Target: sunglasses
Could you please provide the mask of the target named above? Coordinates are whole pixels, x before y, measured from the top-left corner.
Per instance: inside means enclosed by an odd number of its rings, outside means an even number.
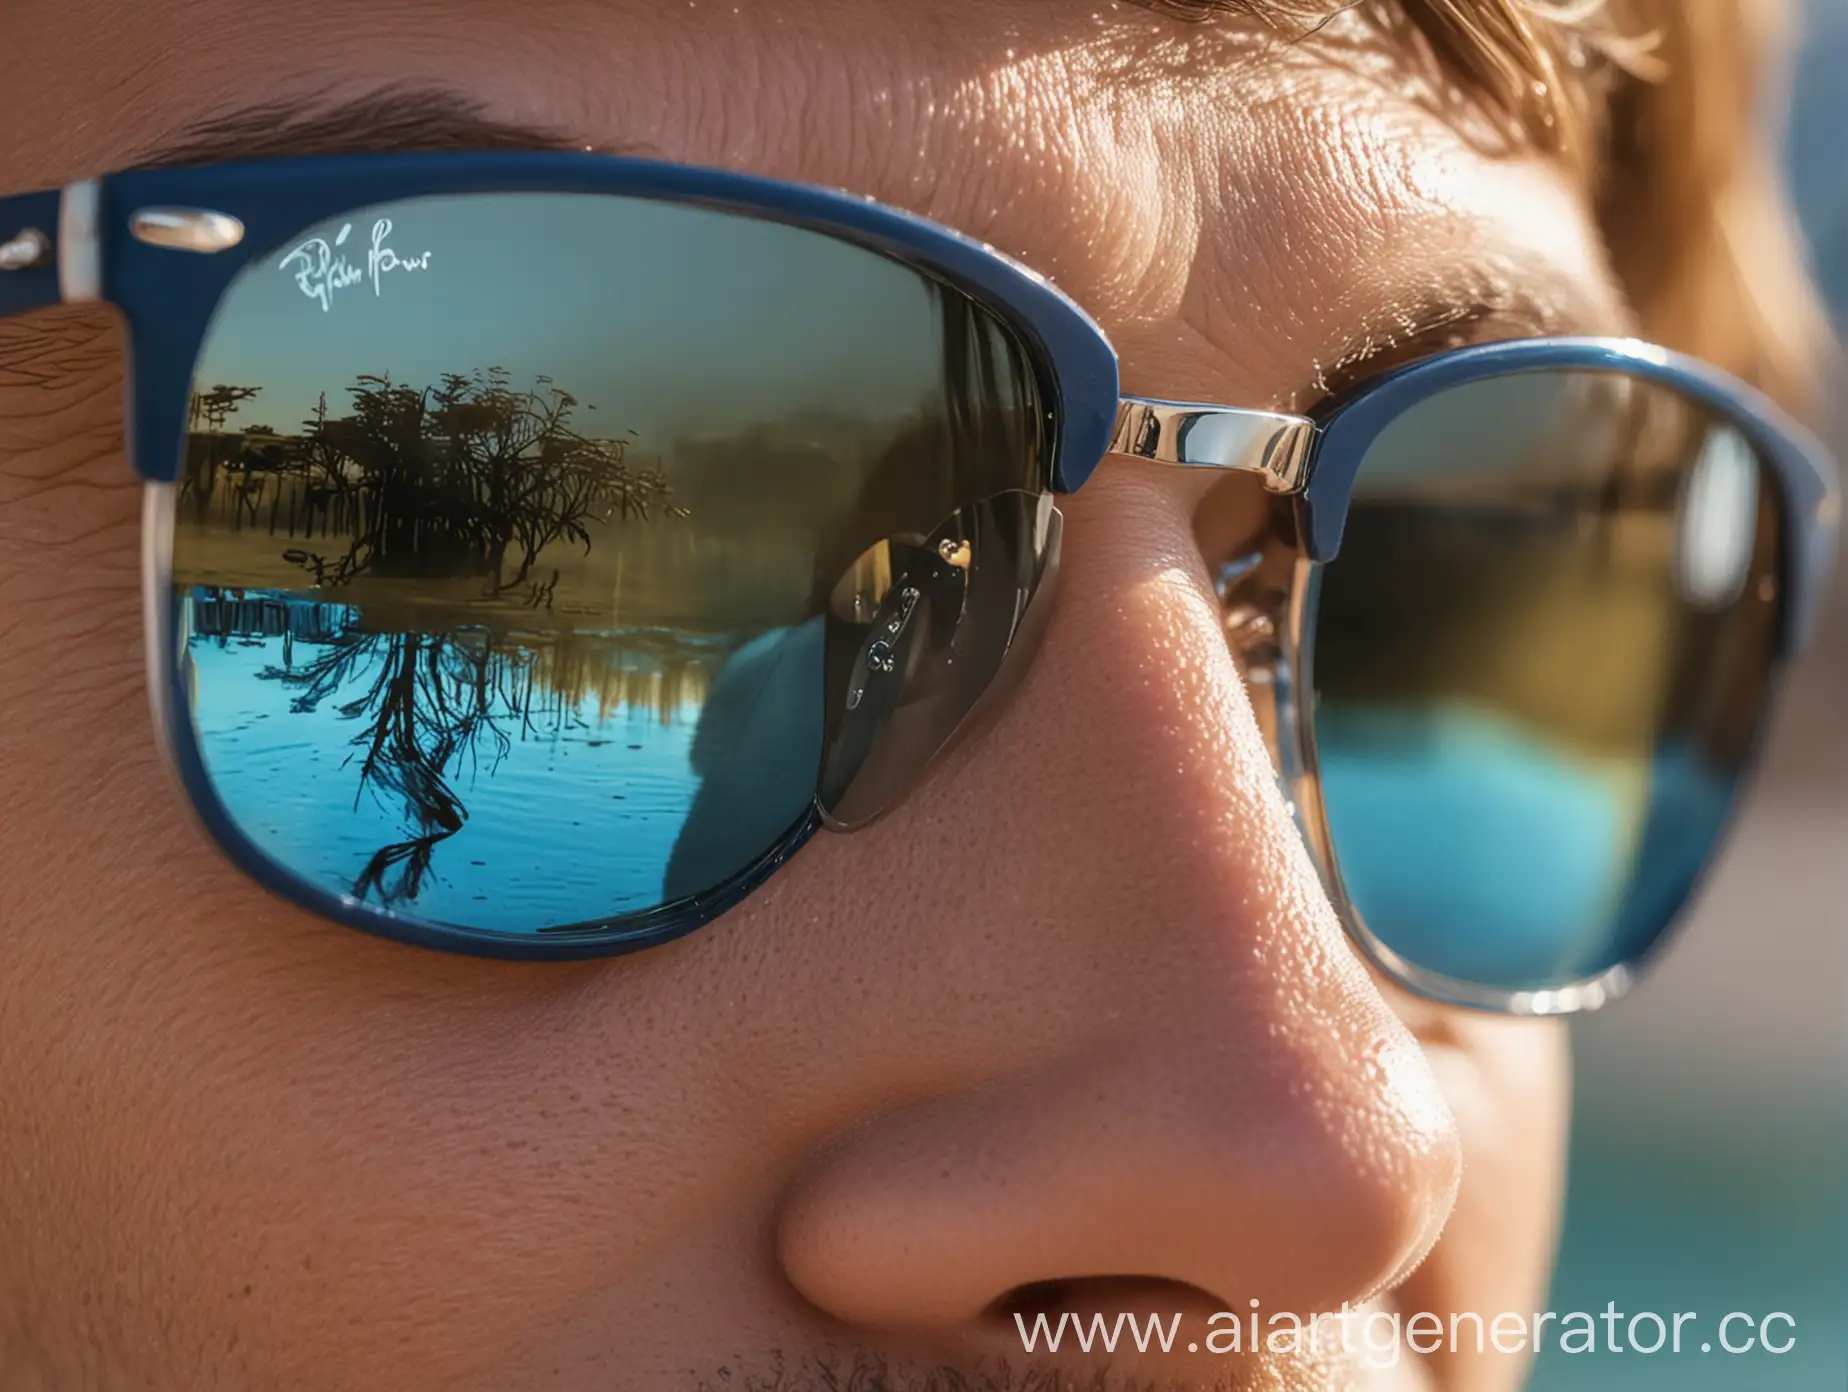
[[[1619,340],[1528,340],[1453,351],[1374,377],[1303,416],[1120,396],[1115,350],[1085,313],[1032,271],[939,225],[839,192],[684,166],[568,153],[308,159],[131,173],[0,202],[0,315],[61,302],[112,302],[131,329],[130,458],[145,481],[146,620],[156,718],[190,800],[216,843],[269,890],[338,922],[422,946],[505,957],[576,958],[634,950],[682,935],[740,902],[820,828],[849,832],[886,813],[1019,676],[1046,621],[1059,568],[1062,493],[1075,491],[1106,455],[1258,475],[1272,502],[1268,540],[1215,563],[1228,631],[1309,849],[1359,948],[1413,991],[1486,1010],[1560,1014],[1619,995],[1662,938],[1719,843],[1785,659],[1811,622],[1839,511],[1831,465],[1816,442],[1743,383],[1661,348]]]

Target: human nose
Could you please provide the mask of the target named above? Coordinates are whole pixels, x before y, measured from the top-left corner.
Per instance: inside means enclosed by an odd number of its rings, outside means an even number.
[[[968,1082],[880,1112],[813,1151],[784,1195],[776,1233],[783,1270],[810,1302],[847,1323],[884,1328],[967,1326],[1050,1283],[1152,1279],[1193,1287],[1222,1305],[1313,1313],[1369,1298],[1414,1266],[1442,1229],[1460,1178],[1458,1138],[1423,1055],[1347,947],[1281,800],[1252,708],[1233,665],[1194,531],[1202,482],[1151,464],[1111,463],[1067,507],[1065,570],[1059,606],[1024,688],[976,757],[962,757],[921,795],[963,807],[1013,806],[986,834],[986,902],[1012,907],[983,933],[992,979],[1010,982],[1010,997],[966,1027],[995,1043]]]

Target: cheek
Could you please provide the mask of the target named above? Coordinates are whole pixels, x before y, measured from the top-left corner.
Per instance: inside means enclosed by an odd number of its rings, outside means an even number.
[[[1463,1181],[1448,1226],[1432,1254],[1399,1291],[1396,1304],[1407,1314],[1428,1310],[1448,1320],[1451,1312],[1475,1312],[1488,1321],[1505,1310],[1528,1315],[1543,1309],[1563,1196],[1570,1096],[1568,1034],[1560,1023],[1468,1016],[1415,1002],[1402,1007],[1410,1026],[1425,1040],[1427,1054],[1460,1133],[1464,1157]],[[1476,1354],[1469,1347],[1457,1360],[1469,1367],[1451,1370],[1469,1385],[1492,1388],[1520,1386],[1527,1355]]]
[[[75,1310],[110,1311],[90,1343],[123,1350],[138,1379],[223,1337],[265,1367],[279,1350],[316,1350],[307,1328],[351,1328],[356,1351],[387,1310],[416,1323],[419,1290],[434,1260],[477,1298],[480,1328],[548,1279],[519,1265],[557,1245],[534,1233],[522,1256],[495,1250],[492,1234],[532,1230],[504,1219],[536,1182],[592,1194],[618,1174],[630,1198],[647,1191],[649,1172],[685,1174],[686,1164],[609,1143],[613,1105],[666,1113],[675,1102],[588,1097],[560,1080],[559,979],[438,961],[327,927],[262,894],[210,848],[165,769],[147,711],[139,593],[140,488],[122,456],[120,342],[107,318],[60,314],[0,329],[0,865],[0,1328],[68,1328]],[[670,1222],[674,1206],[665,1196],[638,1206]],[[571,1137],[601,1135],[605,1153],[591,1157]],[[572,1125],[572,1112],[605,1112],[602,1126]],[[519,1138],[559,1137],[548,1155]],[[370,1383],[357,1368],[337,1385]],[[648,1086],[673,1089],[670,1068]],[[686,1056],[663,1041],[656,1057]]]
[[[625,998],[648,1023],[603,1030],[575,1005],[592,974],[440,959],[322,924],[262,895],[207,847],[148,755],[126,749],[115,781],[131,790],[110,814],[119,831],[101,835],[72,800],[25,845],[68,847],[23,895],[13,859],[5,867],[9,948],[0,979],[0,1221],[30,1224],[0,1243],[0,1309],[40,1310],[27,1324],[70,1331],[72,1310],[97,1309],[96,1345],[125,1351],[138,1375],[223,1357],[270,1385],[462,1385],[495,1350],[584,1294],[617,1245],[635,1262],[689,1217],[715,1158],[676,1143],[723,1132],[715,1062],[671,1024],[686,1015],[652,999],[648,965],[627,973]],[[647,1057],[646,1073],[583,1067],[585,1057]],[[685,1124],[664,1137],[651,1123],[669,1115]],[[102,758],[82,764],[82,779],[104,776]]]
[[[6,836],[0,844],[0,917],[14,936],[0,971],[18,970],[17,926],[43,915],[48,898],[69,882],[74,865],[96,860],[103,846],[121,848],[125,827],[143,822],[162,795],[145,713],[139,609],[139,490],[121,451],[119,340],[110,322],[93,315],[59,314],[0,328],[0,632],[0,801],[6,808]],[[92,886],[105,893],[121,889],[120,882]]]

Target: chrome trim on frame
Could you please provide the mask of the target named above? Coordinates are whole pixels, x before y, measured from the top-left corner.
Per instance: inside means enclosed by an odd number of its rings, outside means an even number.
[[[164,483],[148,483],[143,492],[141,559],[144,659],[150,708],[158,743],[173,774],[180,777],[172,755],[170,690],[171,670],[175,659],[171,576],[177,485]]]
[[[1125,397],[1121,399],[1108,449],[1111,453],[1167,464],[1258,473],[1270,491],[1288,494],[1302,493],[1307,484],[1316,425],[1305,417],[1203,404]]]
[[[210,255],[232,249],[241,244],[246,232],[244,224],[233,216],[209,210],[166,207],[150,207],[135,211],[130,220],[130,233],[141,243],[162,248]]]
[[[99,223],[101,184],[95,179],[68,184],[62,191],[58,231],[58,268],[60,291],[63,302],[72,304],[94,302],[102,297],[101,235]]]
[[[49,238],[37,228],[27,228],[14,237],[0,245],[0,272],[14,272],[39,268],[45,265],[52,252],[52,244]]]

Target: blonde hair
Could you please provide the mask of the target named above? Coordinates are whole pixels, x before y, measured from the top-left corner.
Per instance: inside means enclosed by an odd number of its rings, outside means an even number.
[[[1721,365],[1800,413],[1812,408],[1820,367],[1835,350],[1804,265],[1801,243],[1777,171],[1764,84],[1788,37],[1789,17],[1781,0],[1358,0],[1147,0],[1154,8],[1195,20],[1225,9],[1254,14],[1291,33],[1306,36],[1336,13],[1351,13],[1400,37],[1513,138],[1559,159],[1580,176],[1604,235],[1612,265],[1646,337]]]

